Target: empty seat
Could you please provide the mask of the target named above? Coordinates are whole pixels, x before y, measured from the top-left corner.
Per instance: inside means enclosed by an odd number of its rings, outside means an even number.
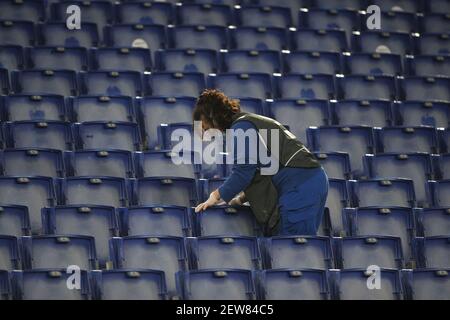
[[[336,151],[349,153],[350,157],[352,173],[360,177],[363,173],[363,156],[368,153],[370,154],[374,153],[373,129],[369,127],[356,126],[344,127],[336,127],[332,127],[308,128],[308,141],[313,150],[317,152],[332,152]]]
[[[291,52],[291,53],[283,55],[283,60],[285,71],[288,73],[320,74],[327,74],[334,75],[342,72],[341,61],[340,54],[333,52],[314,52],[296,51]]]
[[[435,237],[417,238],[415,239],[415,243],[417,247],[418,255],[418,259],[420,263],[420,268],[433,268],[446,269],[450,267],[450,236],[433,236]]]
[[[50,69],[48,70],[61,69],[79,71],[88,69],[88,54],[86,49],[81,47],[35,47],[35,48],[26,48],[27,62],[28,68],[33,69]]]
[[[317,30],[311,29],[301,29],[292,34],[292,45],[295,50],[302,51],[314,51],[339,52],[347,51],[348,47],[346,35],[344,31],[340,30],[329,30],[321,29]]]
[[[188,207],[195,206],[199,198],[198,196],[196,183],[194,179],[182,178],[173,178],[169,177],[165,178],[143,178],[136,180],[134,188],[135,204],[142,205],[174,205]]]
[[[435,78],[431,77],[408,77],[410,78],[405,78],[402,82],[403,95],[405,100],[432,101],[450,101],[450,93],[448,89],[450,86],[450,78],[439,77]]]
[[[92,23],[97,23],[100,32],[104,26],[114,23],[114,12],[113,3],[109,1],[94,1],[90,2],[78,1],[68,1],[64,0],[57,3],[52,3],[50,7],[52,12],[52,21],[58,21],[65,22],[68,16],[66,12],[67,8],[71,5],[76,5],[79,7],[82,14],[82,18],[81,18],[83,25],[87,22]]]
[[[411,36],[409,33],[392,32],[370,31],[365,31],[359,35],[354,37],[354,50],[358,52],[373,53],[388,53],[400,55],[413,54],[413,44]]]
[[[53,95],[16,95],[12,96],[5,96],[0,101],[0,108],[2,108],[6,119],[10,121],[33,120],[65,120],[65,104],[64,97]]]
[[[443,131],[438,132],[441,147],[440,151],[442,152],[440,153],[450,153],[450,129],[447,129]]]
[[[440,13],[445,12],[449,12],[450,10],[450,5],[447,0],[434,0],[427,2],[428,7],[427,5],[426,7],[427,11],[432,12],[436,12]]]
[[[117,21],[120,23],[130,24],[167,25],[173,23],[173,6],[171,3],[157,2],[137,1],[135,2],[128,2],[122,3],[116,6],[117,16]]]
[[[205,49],[201,49],[197,50],[193,49],[169,49],[165,50],[157,50],[155,58],[155,65],[158,71],[179,72],[199,72],[204,74],[215,73],[218,71],[218,58],[215,50]]]
[[[233,24],[233,13],[230,6],[221,4],[206,3],[202,4],[190,3],[185,3],[181,6],[178,6],[176,11],[177,21],[178,25],[206,25],[227,26]]]
[[[423,32],[426,33],[447,33],[450,28],[450,20],[448,15],[449,11],[441,11],[443,12],[432,14],[428,14],[422,17],[421,22],[421,27]]]
[[[8,45],[0,45],[0,68],[3,68],[11,70],[18,69],[22,69],[24,66],[24,55],[22,46]]]
[[[411,33],[419,31],[419,24],[417,19],[417,15],[415,13],[396,11],[388,11],[386,12],[381,12],[380,18],[382,22],[381,26],[381,30],[387,32],[400,32]]]
[[[169,176],[195,179],[197,177],[200,170],[199,166],[192,163],[181,163],[171,158],[177,155],[169,151],[150,151],[148,152],[140,152],[135,154],[137,173],[137,177],[165,177]]]
[[[379,236],[362,236],[358,237],[335,238],[337,256],[338,254],[337,261],[340,269],[351,269],[355,268],[366,269],[371,265],[375,265],[381,268],[401,269],[403,266],[403,256],[402,252],[401,239],[397,237]]]
[[[390,269],[383,269],[373,272],[367,271],[365,267],[364,269],[342,270],[338,271],[333,271],[333,283],[335,299],[344,300],[399,300],[403,297],[399,271]],[[377,273],[380,280],[379,290],[376,286],[373,290],[368,288],[369,277],[373,276]],[[372,279],[369,283],[373,283]]]
[[[161,25],[126,24],[119,24],[105,28],[105,39],[108,46],[125,47],[135,47],[148,49],[152,52],[166,47],[167,40],[166,38],[165,27]]]
[[[253,113],[261,115],[265,115],[266,112],[265,107],[263,100],[254,98],[237,98],[239,99],[234,99],[239,102],[241,111],[244,112]]]
[[[196,97],[202,92],[205,87],[205,82],[204,75],[198,72],[186,73],[177,72],[173,73],[169,72],[160,72],[156,73],[153,73],[145,78],[146,85],[148,86],[148,94],[155,96],[168,96],[172,97],[174,96],[178,97],[189,96]]]
[[[336,179],[351,179],[351,170],[350,159],[348,154],[343,152],[330,152],[326,153],[316,152],[315,156],[325,170],[329,178]]]
[[[432,208],[428,209],[416,209],[417,227],[417,234],[420,236],[430,237],[431,236],[439,236],[450,235],[450,208]]]
[[[83,94],[95,95],[118,96],[129,96],[134,97],[143,95],[143,93],[140,73],[133,71],[93,71],[81,74],[81,86]]]
[[[85,122],[80,124],[76,127],[77,135],[77,144],[79,149],[114,149],[130,151],[136,151],[141,149],[141,142],[140,133],[137,124],[129,122],[107,122],[93,121],[91,122]]]
[[[391,106],[391,102],[383,100],[374,100],[370,101],[366,100],[345,100],[330,104],[335,124],[343,126],[350,125],[364,125],[374,127],[381,127],[388,126],[392,123]]]
[[[125,270],[110,270],[96,271],[92,272],[92,277],[95,284],[96,294],[96,299],[103,300],[164,300],[167,296],[164,271],[140,269],[127,269]]]
[[[221,90],[228,96],[264,99],[272,97],[272,88],[270,75],[262,73],[226,73],[209,77],[209,86]]]
[[[450,270],[432,269],[417,269],[413,270],[403,271],[404,276],[403,279],[408,295],[408,299],[419,300],[448,300],[450,295],[450,275],[449,277]],[[432,3],[437,1],[431,1]]]
[[[67,272],[67,266],[61,269],[34,270],[22,271],[12,271],[12,279],[15,291],[15,299],[22,300],[87,300],[91,298],[91,293],[87,271],[82,270],[80,273],[80,289],[69,289],[67,285],[69,280],[72,285],[73,272]]]
[[[131,97],[121,96],[80,96],[72,99],[68,99],[68,112],[70,119],[74,122],[99,121],[110,121],[114,122],[123,121],[133,121],[135,117],[134,110],[134,102]]]
[[[197,0],[194,2],[201,4],[208,4],[212,3],[217,4],[224,4],[230,6],[238,5],[240,3],[239,0],[216,0],[212,2],[210,1],[212,0]],[[168,0],[171,1],[177,1],[175,0]]]
[[[327,100],[335,98],[336,94],[334,79],[333,75],[326,75],[320,74],[316,75],[304,74],[290,74],[280,77],[276,77],[275,81],[278,92],[278,96],[285,99],[322,99]]]
[[[385,152],[409,153],[414,152],[437,153],[437,138],[435,129],[430,127],[404,127],[390,128],[386,127],[376,131],[379,145],[379,151]]]
[[[11,1],[6,0],[1,2],[0,7],[1,8],[0,19],[5,19],[22,20],[31,21],[37,23],[45,20],[45,6],[44,1],[39,0],[35,0],[23,2],[11,0]]]
[[[184,239],[180,237],[158,236],[150,235],[149,236],[116,238],[112,239],[112,245],[114,249],[115,263],[115,268],[122,269],[128,269],[132,268],[160,270],[164,271],[169,297],[173,297],[177,296],[176,289],[176,272],[188,270],[187,253]]]
[[[418,53],[425,55],[450,55],[450,39],[448,34],[444,33],[443,34],[437,33],[426,33],[428,34],[423,34],[418,38],[416,40],[416,45]]]
[[[183,298],[187,300],[256,300],[256,295],[254,282],[252,272],[247,270],[225,269],[211,269],[209,270],[204,270],[192,271],[180,273],[179,280],[178,282],[183,292]]]
[[[415,13],[424,11],[421,5],[421,1],[411,0],[375,0],[371,2],[380,7],[382,11],[407,12]]]
[[[306,129],[311,126],[320,126],[328,124],[329,116],[329,104],[327,100],[294,100],[278,99],[270,104],[270,115],[279,122],[289,127],[289,131],[304,143],[307,141],[306,134]]]
[[[427,187],[427,181],[433,179],[433,175],[431,159],[428,154],[420,153],[401,154],[392,153],[373,155],[366,155],[365,161],[367,165],[368,173],[371,178],[404,178],[413,180],[414,185],[416,204],[421,207],[427,207],[431,205]]]
[[[240,73],[252,72],[256,70],[259,72],[272,74],[273,73],[281,73],[281,64],[279,52],[268,50],[261,51],[251,50],[232,50],[222,54],[223,71],[228,72],[242,72]]]
[[[450,122],[450,103],[442,102],[430,102],[408,101],[405,102],[394,104],[394,110],[396,118],[396,124],[404,126],[429,126],[441,128],[448,127]]]
[[[46,234],[58,235],[59,234],[78,235],[91,236],[95,238],[95,246],[100,266],[102,269],[110,261],[109,246],[109,239],[119,235],[118,222],[116,218],[116,213],[114,207],[98,206],[59,206],[54,208],[46,208],[42,213],[43,220],[46,227]]]
[[[0,235],[0,270],[18,270],[22,269],[22,265],[20,256],[19,247],[18,241],[16,237],[12,236]]]
[[[435,168],[435,172],[438,179],[450,179],[450,154],[442,154],[437,160],[437,167]]]
[[[0,20],[0,31],[1,45],[9,45],[30,46],[34,45],[36,41],[35,30],[33,22],[27,21],[22,21]]]
[[[77,95],[77,80],[75,71],[63,70],[29,70],[20,72],[16,71],[12,71],[11,78],[12,87],[15,93],[30,94],[53,94],[65,96],[72,96]]]
[[[415,197],[413,181],[408,179],[393,179],[389,180],[385,179],[373,179],[369,180],[354,181],[351,183],[353,196],[354,206],[357,207],[370,207],[382,204],[387,207],[413,207],[415,203]]]
[[[348,9],[355,10],[364,9],[360,6],[362,5],[360,0],[345,0],[336,2],[332,2],[325,0],[310,0],[310,5],[315,8],[332,9]]]
[[[188,209],[184,207],[172,206],[141,206],[137,207],[119,208],[119,215],[121,223],[122,235],[133,236],[144,235],[149,234],[159,236],[177,236],[175,237],[191,236],[191,224],[190,215]]]
[[[272,28],[260,27],[242,27],[235,29],[232,33],[232,46],[234,49],[249,50],[274,50],[279,51],[283,50],[288,49],[288,38],[286,30],[283,28],[278,28],[270,27]]]
[[[276,6],[245,6],[235,12],[238,20],[238,24],[242,26],[261,27],[274,27],[287,28],[293,26],[291,18],[291,12],[289,8]]]
[[[70,150],[72,147],[72,137],[70,123],[59,121],[48,121],[44,122],[36,121],[16,121],[7,123],[5,127],[5,136],[7,139],[7,145],[12,148],[47,148],[63,150]]]
[[[440,180],[442,181],[429,182],[431,189],[433,193],[434,201],[435,206],[440,207],[450,207],[450,180]]]
[[[353,53],[350,55],[344,57],[346,65],[347,71],[349,74],[370,75],[399,75],[403,74],[402,61],[401,56],[399,55],[384,53],[383,54],[377,53]]]
[[[95,61],[95,69],[104,70],[131,71],[142,72],[147,71],[151,71],[151,56],[149,50],[142,48],[100,48],[91,51],[92,53],[92,57]]]
[[[158,139],[158,135],[162,126],[172,123],[190,123],[192,120],[192,114],[196,99],[183,97],[177,98],[169,96],[170,97],[146,97],[140,100],[139,101],[139,118],[145,131],[146,136],[145,137],[146,146],[151,149],[155,149],[157,147],[161,147],[161,139]]]
[[[330,240],[328,237],[295,236],[275,236],[277,237],[268,238],[264,241],[263,248],[265,263],[265,269],[296,268],[329,269],[333,267],[333,255]]]
[[[52,22],[47,22],[47,23],[39,26],[40,44],[48,46],[75,47],[84,47],[86,48],[99,46],[99,35],[96,23],[83,22],[83,26],[81,29],[69,30],[66,25],[66,23]]]
[[[88,177],[71,177],[60,181],[60,192],[61,204],[70,205],[99,205],[117,207],[127,206],[128,195],[127,184],[125,179],[110,177],[100,177],[96,178]]]
[[[107,176],[123,178],[130,178],[134,177],[134,171],[132,154],[128,151],[110,150],[78,150],[80,151],[68,152],[66,154],[66,161],[67,169],[66,171],[68,176],[91,176],[95,175],[102,176]]]
[[[63,177],[65,173],[63,155],[61,151],[49,149],[7,149],[0,152],[0,173],[4,175],[15,176],[38,176],[59,177]]]
[[[395,100],[397,96],[396,83],[396,79],[391,76],[379,75],[375,76],[371,75],[366,76],[364,75],[348,75],[348,76],[337,78],[337,83],[339,94],[343,99],[352,100],[375,100],[379,99],[388,100]]]
[[[4,270],[0,270],[0,300],[10,300],[12,296],[11,286],[10,281],[10,277],[8,271]]]
[[[71,236],[49,235],[44,236],[22,237],[22,248],[24,263],[24,270],[56,268],[66,269],[70,266],[77,266],[82,270],[86,270],[97,269],[97,262],[95,242],[94,238],[90,236]]]
[[[12,236],[17,237],[30,235],[30,219],[27,207],[18,205],[0,205],[0,234]]]
[[[407,60],[408,69],[410,75],[423,76],[429,76],[433,77],[440,76],[450,76],[450,57],[448,56],[419,55],[411,59]]]
[[[260,299],[267,300],[325,300],[330,299],[327,272],[322,270],[300,270],[291,268],[289,269],[263,270],[258,276]]]
[[[300,12],[299,22],[301,27],[302,26],[313,29],[330,29],[341,30],[345,31],[348,38],[350,38],[352,32],[359,29],[360,21],[360,17],[357,10],[352,9],[324,8],[319,9],[313,8],[315,9],[309,9],[308,12]]]
[[[257,223],[253,214],[249,207],[241,206],[243,207],[213,207],[206,210],[200,215],[195,215],[195,219],[197,232],[197,235],[206,236],[248,236],[252,237],[260,235],[260,228]]]
[[[0,69],[0,93],[4,94],[8,94],[10,86],[8,70],[4,69]]]
[[[180,26],[169,29],[169,35],[171,42],[172,48],[183,49],[211,49],[213,50],[228,49],[228,37],[227,28],[220,26],[209,26],[197,25],[195,26]]]
[[[327,210],[329,213],[331,228],[334,235],[345,235],[349,229],[347,221],[345,216],[343,213],[343,209],[350,206],[350,197],[346,180],[334,179],[329,179],[329,190],[326,205]]]

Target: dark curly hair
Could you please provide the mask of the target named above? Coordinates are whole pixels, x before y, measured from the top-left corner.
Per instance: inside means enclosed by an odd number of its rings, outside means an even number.
[[[207,121],[209,125],[213,128],[223,131],[231,127],[233,114],[234,115],[240,112],[240,105],[239,100],[230,99],[221,91],[214,89],[206,89],[201,94],[197,100],[193,115],[193,121]]]

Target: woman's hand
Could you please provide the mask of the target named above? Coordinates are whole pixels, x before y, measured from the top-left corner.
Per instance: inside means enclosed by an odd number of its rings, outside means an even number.
[[[212,192],[211,193],[207,201],[198,205],[195,209],[196,214],[197,213],[217,204],[220,202],[220,195],[217,189]]]

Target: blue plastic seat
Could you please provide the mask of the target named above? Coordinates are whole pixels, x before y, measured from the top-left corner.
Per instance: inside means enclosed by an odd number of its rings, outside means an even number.
[[[407,60],[408,69],[410,75],[421,76],[429,76],[433,77],[440,76],[450,76],[450,56],[444,56],[422,55],[418,55],[411,59]]]
[[[330,9],[346,9],[355,10],[364,9],[360,0],[345,0],[336,2],[332,2],[325,0],[310,0],[310,3],[311,7],[315,8]]]
[[[441,153],[450,153],[450,129],[445,129],[447,130],[441,131],[439,133],[440,145],[441,145],[440,149]]]
[[[417,16],[415,13],[408,12],[394,11],[381,12],[380,20],[384,22],[381,25],[381,30],[387,32],[401,32],[410,33],[419,32],[419,24]]]
[[[353,53],[350,55],[344,57],[347,70],[348,74],[369,75],[403,75],[402,60],[400,55],[384,53],[383,54],[377,53]]]
[[[177,21],[178,25],[207,25],[223,26],[225,27],[233,24],[233,13],[230,6],[222,4],[204,3],[205,4],[193,3],[185,3],[181,6],[178,6],[176,12]]]
[[[406,288],[408,295],[408,299],[415,300],[448,300],[450,295],[450,269],[417,269],[415,270],[407,270],[403,271],[403,282]],[[436,2],[435,0],[430,2]]]
[[[10,45],[0,45],[0,68],[10,69],[8,70],[23,69],[25,62],[23,50],[22,46]]]
[[[134,71],[91,71],[89,72],[80,74],[81,87],[83,94],[94,95],[119,96],[129,96],[134,97],[143,95],[141,74]]]
[[[345,100],[330,104],[335,124],[343,126],[350,125],[364,125],[374,127],[390,126],[392,122],[391,107],[391,102],[384,100],[374,100],[370,101],[366,100]]]
[[[109,1],[94,1],[90,2],[80,1],[69,1],[65,0],[56,3],[52,3],[50,7],[52,20],[55,21],[65,22],[68,16],[66,12],[67,8],[71,5],[75,5],[79,6],[82,14],[81,20],[83,25],[87,22],[91,23],[95,23],[98,25],[99,31],[102,31],[103,27],[110,24],[114,23],[114,10],[113,3]]]
[[[193,49],[167,49],[165,50],[157,50],[155,58],[155,66],[158,71],[177,72],[184,72],[188,73],[193,72],[199,72],[204,74],[215,73],[218,71],[218,60],[216,50],[202,49],[197,50]]]
[[[156,151],[140,152],[135,154],[137,174],[138,178],[151,177],[165,177],[169,176],[195,179],[198,175],[200,170],[199,165],[183,163],[178,163],[171,158],[176,155],[169,151],[161,150],[163,151]]]
[[[195,26],[180,26],[169,29],[169,36],[172,48],[183,49],[209,49],[213,50],[228,49],[228,37],[227,28],[220,26],[209,26],[197,25]]]
[[[433,153],[437,153],[438,146],[437,145],[437,138],[435,129],[431,127],[398,127],[392,128],[386,127],[376,131],[379,145],[379,151],[386,153],[388,152],[407,153],[416,152]]]
[[[404,126],[429,126],[441,128],[448,127],[450,122],[450,103],[440,102],[431,102],[409,101],[405,101],[405,102],[394,104],[394,110],[396,117],[396,124]]]
[[[420,236],[430,237],[433,236],[441,236],[450,235],[450,208],[431,208],[427,209],[416,209],[417,227],[417,235]]]
[[[258,0],[251,2],[261,6],[276,6],[288,8],[290,9],[293,23],[294,27],[298,25],[298,13],[301,8],[309,8],[310,5],[309,0],[300,0],[296,1],[284,0]]]
[[[16,95],[12,96],[5,96],[0,99],[0,107],[5,115],[5,119],[10,121],[33,120],[65,120],[66,117],[65,112],[65,104],[64,97],[53,95]]]
[[[337,83],[339,94],[343,99],[352,100],[391,100],[391,101],[395,100],[397,96],[396,83],[396,79],[391,76],[379,75],[375,76],[371,75],[348,75],[348,76],[337,78]]]
[[[440,155],[436,162],[435,173],[438,179],[442,179],[447,180],[445,179],[450,179],[450,154],[444,154]]]
[[[434,204],[436,207],[450,207],[450,180],[443,180],[439,181],[429,182],[430,188],[431,188],[431,192],[433,192]]]
[[[10,86],[8,70],[4,69],[0,69],[0,93],[4,94],[8,94]]]
[[[450,77],[445,78],[443,77],[407,77],[402,82],[403,95],[405,100],[432,101],[446,101],[450,102],[450,93],[448,89],[450,86]]]
[[[420,267],[425,268],[433,268],[446,269],[450,267],[450,236],[432,236],[434,237],[418,238],[415,239],[415,243],[417,247],[418,255],[419,257]]]
[[[33,69],[47,69],[51,70],[58,69],[63,69],[77,71],[88,70],[88,54],[86,49],[81,47],[36,47],[34,48],[26,48],[27,64],[28,68]]]
[[[347,40],[345,31],[339,30],[331,30],[321,29],[317,30],[313,29],[300,29],[293,33],[291,38],[293,49],[300,51],[314,51],[337,52],[339,53],[348,50]]]
[[[278,6],[254,6],[246,5],[236,12],[238,24],[242,26],[259,27],[273,27],[288,28],[294,25],[293,24],[291,18],[291,12],[289,8]]]
[[[269,74],[259,73],[226,73],[215,76],[209,76],[209,86],[223,91],[226,95],[241,98],[253,98],[264,99],[272,97],[272,88],[271,77]]]
[[[281,72],[281,61],[279,52],[268,50],[261,51],[251,50],[231,50],[226,53],[223,53],[221,57],[223,66],[222,70],[225,72],[239,72],[243,73],[252,72],[256,70],[259,72],[272,74]]]
[[[314,52],[298,51],[294,51],[283,55],[283,61],[285,72],[290,73],[319,74],[325,74],[334,75],[342,72],[341,59],[340,54],[333,52]]]
[[[388,53],[400,55],[412,54],[414,50],[413,42],[410,33],[394,32],[372,31],[364,31],[359,35],[354,37],[354,51],[360,52],[371,53],[379,53],[381,54]]]
[[[450,4],[445,0],[434,0],[427,2],[428,6],[426,8],[428,12],[438,12],[436,13],[449,12],[450,10]]]
[[[83,27],[80,29],[70,30],[66,27],[66,23],[52,22],[46,22],[48,23],[38,26],[38,33],[40,37],[40,44],[48,46],[75,47],[84,47],[86,48],[99,46],[100,40],[96,23],[83,22]]]
[[[284,99],[321,99],[328,100],[336,97],[336,91],[334,77],[331,75],[317,74],[319,75],[301,74],[294,74],[290,74],[275,78],[275,84],[278,92],[278,96]]]
[[[173,23],[174,17],[173,11],[173,6],[171,3],[142,1],[134,1],[132,2],[124,2],[116,6],[117,18],[116,20],[120,23],[131,24],[148,24],[167,25]]]
[[[240,108],[242,112],[246,112],[253,113],[261,115],[265,115],[266,111],[265,105],[263,101],[264,100],[253,98],[239,98],[235,99],[232,97],[233,99],[238,101],[240,105]]]
[[[21,256],[19,250],[19,245],[17,237],[12,236],[0,235],[0,270],[21,270],[22,268]]]
[[[1,45],[18,45],[23,47],[28,46],[32,46],[36,43],[35,28],[34,24],[29,21],[24,21],[18,20],[14,21],[8,20],[0,20],[0,31]]]
[[[29,149],[7,149],[0,152],[0,173],[7,176],[38,176],[59,177],[63,177],[65,173],[63,156],[62,151],[50,149]]]
[[[95,64],[95,69],[104,70],[131,71],[141,72],[146,71],[151,71],[152,69],[151,56],[149,50],[142,48],[99,48],[91,51],[92,57],[96,63]]]
[[[118,24],[106,28],[104,33],[105,35],[105,41],[108,46],[123,47],[131,47],[144,48],[148,49],[152,52],[166,47],[167,41],[165,27],[161,25],[126,24]]]
[[[416,44],[417,52],[423,55],[446,55],[446,56],[450,55],[450,36],[446,33],[441,34],[439,33],[425,33],[427,34],[421,34],[421,36],[415,40]]]
[[[449,12],[450,11],[441,11],[443,12],[432,14],[428,14],[422,17],[420,23],[421,21],[421,28],[423,33],[447,33],[450,28],[450,21],[448,18],[448,14],[445,14]]]
[[[114,122],[125,121],[135,121],[134,101],[131,97],[121,96],[100,96],[82,96],[68,99],[68,114],[72,122],[101,121],[110,121]]]
[[[145,82],[148,88],[148,95],[158,96],[195,97],[201,93],[205,87],[205,79],[202,73],[194,72],[188,73],[174,72],[176,73],[168,72],[157,72],[145,77]]]
[[[372,3],[380,7],[382,11],[408,12],[413,13],[419,12],[423,12],[423,9],[421,5],[421,1],[411,0],[376,0],[372,1]]]
[[[33,22],[35,23],[44,21],[46,16],[45,9],[45,5],[44,1],[40,0],[35,0],[23,2],[5,0],[0,2],[0,19],[24,20]]]
[[[12,293],[10,280],[10,276],[7,270],[0,270],[0,300],[10,300],[12,297]]]
[[[13,71],[11,74],[11,81],[12,87],[15,93],[30,94],[36,94],[40,95],[45,94],[53,94],[65,96],[73,96],[77,95],[77,77],[75,71],[63,70],[29,70],[27,71]]]
[[[232,31],[232,49],[251,50],[274,50],[278,51],[285,50],[289,48],[287,31],[283,28],[265,27],[240,27]]]
[[[343,152],[330,152],[326,153],[316,152],[315,156],[325,170],[329,178],[336,179],[351,179],[351,171],[350,158],[348,154]]]
[[[0,205],[0,234],[5,235],[17,237],[30,235],[31,231],[30,226],[30,219],[28,209],[26,206],[14,205]]]

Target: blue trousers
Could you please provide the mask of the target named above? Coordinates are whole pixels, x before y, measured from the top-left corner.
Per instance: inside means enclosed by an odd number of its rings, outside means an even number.
[[[280,195],[279,200],[279,206],[281,218],[279,235],[316,235],[322,221],[328,192],[328,178],[324,170],[320,170],[309,179],[301,183],[295,188]]]

